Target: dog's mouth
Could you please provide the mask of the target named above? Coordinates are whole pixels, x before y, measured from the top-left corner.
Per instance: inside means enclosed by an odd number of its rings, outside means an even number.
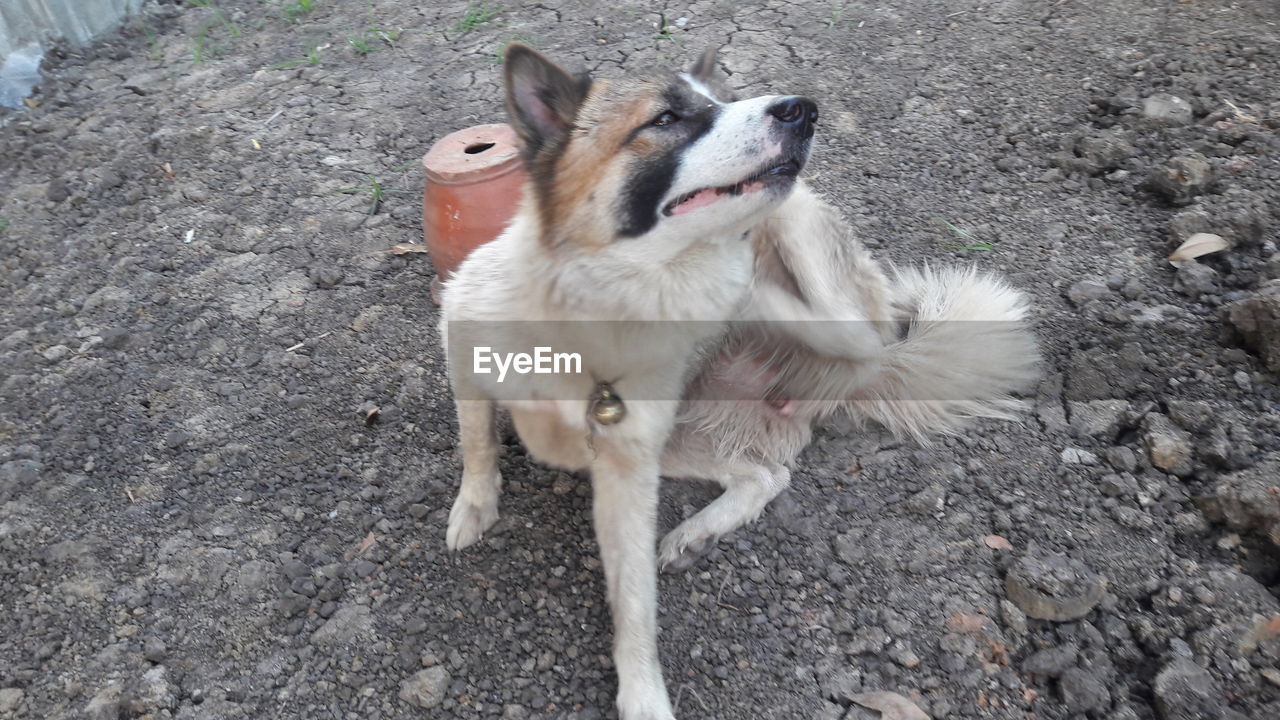
[[[770,185],[789,183],[797,177],[802,167],[798,159],[792,158],[770,165],[735,184],[717,187],[702,188],[679,196],[666,204],[663,209],[663,214],[668,217],[690,213],[711,205],[725,197],[735,197],[759,191]]]

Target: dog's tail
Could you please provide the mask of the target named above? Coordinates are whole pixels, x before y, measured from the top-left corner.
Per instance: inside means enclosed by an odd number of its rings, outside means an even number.
[[[965,420],[974,417],[1012,418],[1021,405],[1013,393],[1029,389],[1038,376],[1038,354],[1034,338],[1026,324],[1028,305],[1024,296],[998,277],[967,268],[895,270],[889,282],[894,318],[902,329],[901,339],[887,344],[878,370],[842,404],[842,408],[857,419],[874,419],[894,433],[927,443],[928,434],[953,434]]]

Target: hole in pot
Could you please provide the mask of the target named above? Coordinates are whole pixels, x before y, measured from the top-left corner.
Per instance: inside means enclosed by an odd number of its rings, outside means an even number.
[[[490,142],[485,143],[478,143],[467,146],[463,151],[467,154],[476,154],[481,153],[493,147],[496,143]]]

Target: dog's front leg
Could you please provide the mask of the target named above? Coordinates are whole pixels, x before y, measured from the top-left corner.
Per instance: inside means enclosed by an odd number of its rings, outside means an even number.
[[[493,401],[488,399],[468,399],[466,395],[455,389],[463,470],[459,493],[451,510],[446,536],[447,547],[451,550],[461,550],[476,542],[498,520],[498,501],[501,485],[501,478],[497,464],[498,450],[494,419],[495,409]]]
[[[658,502],[660,453],[671,420],[660,417],[665,411],[653,412],[658,408],[634,408],[620,427],[630,426],[629,431],[595,439],[596,457],[590,466],[594,493],[593,515],[605,576],[614,629],[614,659],[619,685],[617,704],[621,720],[674,720],[657,652],[656,583],[656,511]],[[637,427],[650,437],[637,437]]]

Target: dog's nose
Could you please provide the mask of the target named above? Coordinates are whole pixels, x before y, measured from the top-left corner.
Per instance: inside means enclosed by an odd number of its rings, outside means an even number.
[[[815,102],[807,98],[799,96],[787,96],[775,102],[767,108],[767,112],[784,125],[800,133],[806,138],[812,136],[818,117],[818,110]]]

